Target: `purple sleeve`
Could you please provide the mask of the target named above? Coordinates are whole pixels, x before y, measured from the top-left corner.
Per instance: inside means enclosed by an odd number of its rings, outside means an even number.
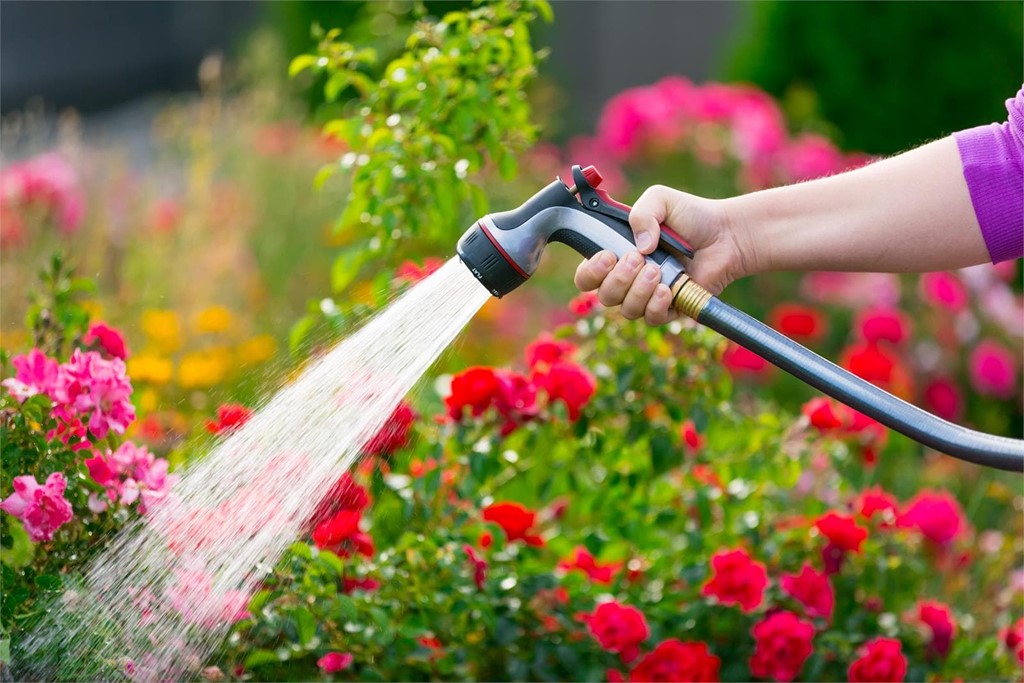
[[[1008,120],[1000,125],[995,123],[954,133],[962,162],[963,172],[982,233],[993,263],[1022,258],[1024,254],[1024,151],[1024,86],[1014,98],[1007,100]]]

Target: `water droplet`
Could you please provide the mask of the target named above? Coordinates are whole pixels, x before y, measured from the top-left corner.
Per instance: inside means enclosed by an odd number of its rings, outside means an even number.
[[[401,115],[397,114],[392,114],[388,116],[385,122],[388,127],[395,127],[399,123],[401,119]]]
[[[400,83],[404,82],[407,78],[407,73],[406,69],[400,67],[395,69],[391,76],[391,80],[396,83]]]

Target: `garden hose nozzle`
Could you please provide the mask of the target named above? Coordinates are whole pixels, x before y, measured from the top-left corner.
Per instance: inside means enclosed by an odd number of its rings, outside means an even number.
[[[646,260],[660,267],[661,282],[671,287],[673,308],[762,357],[811,386],[924,445],[965,461],[1009,471],[1024,472],[1024,441],[977,432],[946,421],[896,397],[827,360],[766,325],[718,299],[686,274],[683,258],[693,258],[695,252],[677,235],[663,225],[658,248]],[[545,247],[552,242],[562,242],[588,258],[606,248],[620,257],[636,249],[629,221],[629,206],[616,201],[598,187],[602,179],[595,167],[572,166],[573,185],[569,187],[558,178],[516,209],[484,216],[463,234],[456,249],[461,260],[491,293],[499,298],[521,285],[535,272]]]

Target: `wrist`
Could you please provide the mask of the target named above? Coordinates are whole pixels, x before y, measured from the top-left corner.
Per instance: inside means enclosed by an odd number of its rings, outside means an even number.
[[[751,199],[754,195],[743,195],[720,200],[720,218],[722,222],[722,234],[727,235],[732,242],[735,255],[735,279],[770,271],[772,266],[767,241],[755,239],[755,230],[753,218],[755,214],[751,207]]]

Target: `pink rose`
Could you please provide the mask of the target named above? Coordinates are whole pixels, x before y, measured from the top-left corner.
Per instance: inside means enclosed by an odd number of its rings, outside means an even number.
[[[38,484],[34,476],[24,475],[13,479],[14,493],[0,503],[0,508],[19,519],[33,542],[50,541],[58,528],[72,519],[72,509],[70,504],[63,496],[67,484],[62,472],[53,472],[43,485]]]
[[[1017,381],[1017,364],[1013,354],[994,341],[990,340],[982,340],[970,354],[969,368],[972,383],[978,392],[982,394],[999,398],[1009,398],[1013,396]]]

